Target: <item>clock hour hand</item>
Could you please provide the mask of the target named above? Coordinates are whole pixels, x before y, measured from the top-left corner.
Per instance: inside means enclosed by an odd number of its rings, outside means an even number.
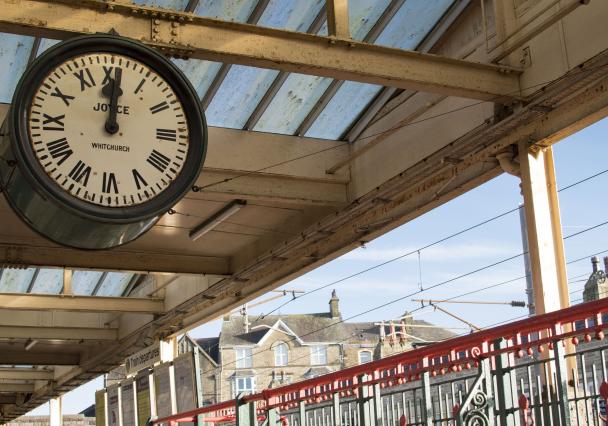
[[[119,128],[117,121],[118,98],[122,95],[121,83],[122,73],[122,69],[118,66],[115,70],[115,79],[110,78],[107,84],[102,89],[102,94],[110,99],[109,110],[109,115],[106,121],[105,126],[106,131],[111,134],[114,134],[118,132]]]

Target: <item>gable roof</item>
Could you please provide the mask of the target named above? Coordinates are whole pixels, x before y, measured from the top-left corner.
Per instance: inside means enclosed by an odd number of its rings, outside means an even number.
[[[213,337],[209,338],[204,338],[192,339],[201,349],[207,356],[217,364],[219,364],[219,337]]]
[[[343,340],[348,332],[339,318],[331,318],[330,313],[315,313],[311,314],[271,315],[265,317],[259,316],[249,316],[250,332],[245,334],[244,317],[240,315],[234,315],[223,322],[220,337],[220,346],[249,346],[258,344],[268,333],[269,329],[280,323],[284,324],[302,343],[335,342]],[[286,335],[287,340],[292,338]]]
[[[312,314],[300,314],[261,316],[249,316],[249,332],[245,333],[244,317],[240,315],[233,315],[228,320],[224,320],[219,340],[219,346],[223,347],[240,346],[251,346],[261,344],[272,333],[278,330],[285,329],[285,340],[297,339],[301,344],[322,343],[334,343],[347,341],[353,343],[377,343],[380,337],[380,327],[369,322],[351,323],[341,322],[340,318],[332,318],[329,313],[314,313]],[[454,332],[441,328],[435,328],[431,323],[421,320],[413,320],[409,334],[419,341],[433,342],[448,339],[456,336]],[[415,327],[420,325],[429,327]],[[386,334],[390,333],[387,327]]]

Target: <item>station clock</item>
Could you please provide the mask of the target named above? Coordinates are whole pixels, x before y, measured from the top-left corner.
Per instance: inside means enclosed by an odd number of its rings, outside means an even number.
[[[160,54],[140,43],[112,35],[96,35],[75,38],[56,45],[37,58],[23,75],[17,87],[3,128],[0,154],[3,159],[0,174],[4,193],[13,210],[35,231],[60,244],[82,249],[102,249],[114,247],[133,240],[148,230],[189,191],[198,176],[204,161],[207,143],[207,130],[203,112],[197,94],[187,79],[173,63]]]

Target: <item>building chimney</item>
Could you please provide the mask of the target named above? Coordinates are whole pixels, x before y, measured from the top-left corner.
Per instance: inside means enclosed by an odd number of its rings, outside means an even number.
[[[608,256],[606,256],[603,258],[604,262],[604,270],[606,275],[608,275]]]
[[[335,290],[335,288],[332,292],[332,296],[329,302],[330,312],[331,317],[334,318],[340,318],[341,316],[339,308],[339,299]]]
[[[592,272],[594,273],[598,272],[598,268],[599,260],[597,256],[593,256],[591,259],[592,267]]]

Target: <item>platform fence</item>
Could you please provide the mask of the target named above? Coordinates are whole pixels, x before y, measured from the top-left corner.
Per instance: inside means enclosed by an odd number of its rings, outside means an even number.
[[[477,426],[494,425],[506,426],[585,425],[599,426],[608,424],[606,411],[608,395],[607,356],[608,345],[604,339],[604,331],[608,326],[608,299],[583,304],[459,337],[304,381],[247,395],[239,395],[236,399],[151,421],[155,425],[179,426],[181,422],[196,422],[200,425],[223,424],[274,426],[338,426],[473,425]]]

